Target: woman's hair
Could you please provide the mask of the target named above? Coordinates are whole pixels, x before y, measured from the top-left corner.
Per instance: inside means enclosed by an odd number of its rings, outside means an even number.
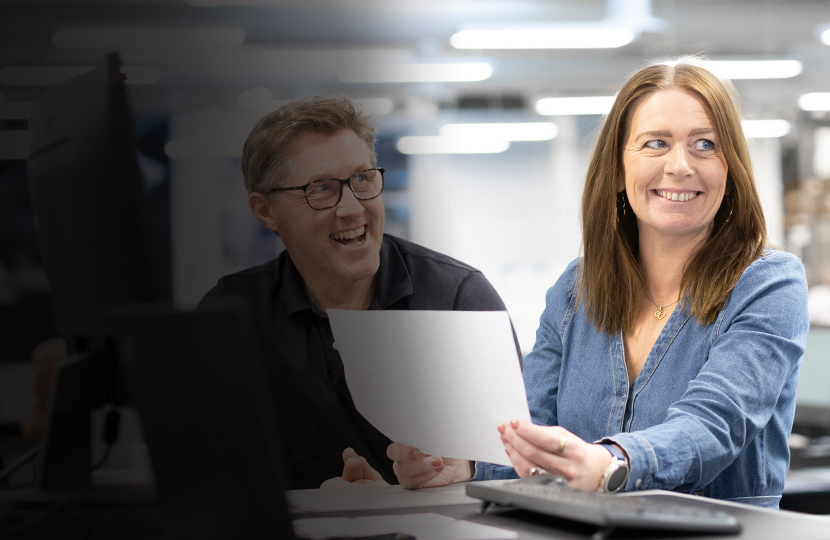
[[[315,97],[289,103],[274,111],[269,113],[259,120],[247,138],[243,148],[242,169],[245,185],[249,193],[266,191],[277,186],[281,179],[288,175],[290,163],[285,150],[299,135],[306,133],[314,133],[326,135],[335,135],[346,129],[352,129],[374,156],[375,132],[368,118],[362,114],[360,107],[347,98],[329,98]]]
[[[681,282],[681,296],[687,294],[692,313],[702,325],[712,323],[744,270],[761,255],[766,244],[766,227],[761,204],[756,188],[748,150],[741,124],[741,115],[736,92],[729,81],[723,81],[693,61],[682,60],[669,64],[655,64],[639,70],[623,86],[601,128],[588,170],[582,200],[583,256],[578,296],[584,303],[589,320],[601,331],[613,334],[620,330],[630,331],[633,327],[645,285],[644,278],[638,259],[639,252],[637,219],[627,202],[626,193],[618,194],[618,179],[625,176],[622,157],[634,109],[647,96],[661,90],[684,89],[699,97],[709,108],[719,140],[719,150],[725,159],[728,169],[724,199],[716,214],[710,235],[685,267]]]

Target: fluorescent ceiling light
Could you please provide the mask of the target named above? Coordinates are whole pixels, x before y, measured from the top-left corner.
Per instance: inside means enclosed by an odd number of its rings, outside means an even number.
[[[451,82],[480,81],[488,78],[492,75],[493,69],[491,65],[486,63],[439,63],[437,64],[397,64],[375,65],[354,65],[341,68],[338,72],[338,81],[349,83],[404,83],[427,82]]]
[[[507,140],[501,139],[445,137],[441,136],[408,136],[399,139],[396,146],[399,152],[406,154],[467,154],[490,153],[499,153],[508,149],[510,144]]]
[[[802,64],[796,60],[734,60],[730,61],[707,61],[703,63],[704,67],[718,75],[730,79],[766,79],[789,78],[799,75],[802,71]]]
[[[440,128],[439,132],[440,136],[444,137],[478,139],[500,139],[510,141],[541,141],[554,139],[558,133],[558,126],[551,122],[532,122],[530,123],[470,123],[448,124]]]
[[[239,45],[244,42],[245,32],[240,29],[79,29],[75,30],[60,30],[53,35],[52,42],[57,48],[107,48],[111,47],[132,48],[199,48],[232,47]]]
[[[537,101],[535,108],[537,113],[542,115],[551,116],[561,115],[565,116],[572,115],[602,115],[609,112],[615,100],[615,96],[587,96],[585,97],[569,97],[543,98]]]
[[[774,120],[746,120],[742,121],[743,132],[746,138],[767,138],[782,137],[786,135],[790,132],[790,123],[784,120],[776,119]]]
[[[805,111],[830,111],[830,92],[819,92],[817,93],[810,93],[800,96],[798,100],[798,104],[801,109]]]
[[[597,27],[530,27],[475,29],[462,30],[451,36],[450,43],[455,49],[527,49],[616,48],[634,41],[635,33],[629,28],[595,26]]]
[[[824,45],[830,45],[830,29],[827,29],[822,31],[820,35],[820,39]]]

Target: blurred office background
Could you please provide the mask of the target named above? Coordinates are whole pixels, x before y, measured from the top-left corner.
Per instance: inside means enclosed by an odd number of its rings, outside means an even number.
[[[629,73],[648,63],[687,54],[703,54],[713,69],[732,79],[740,95],[771,242],[800,256],[807,269],[814,325],[798,403],[830,409],[830,337],[823,333],[830,314],[830,2],[814,0],[580,0],[6,0],[0,3],[0,424],[18,422],[32,408],[34,371],[30,358],[35,346],[53,335],[47,283],[40,259],[26,181],[27,121],[31,108],[48,87],[91,68],[107,51],[119,51],[130,88],[140,163],[159,241],[165,245],[176,304],[191,309],[220,276],[272,259],[281,248],[279,240],[251,218],[239,166],[243,141],[258,117],[288,101],[311,95],[350,96],[377,119],[379,164],[386,168],[387,231],[448,254],[481,269],[506,301],[524,353],[531,349],[546,290],[580,250],[579,199],[596,130],[617,89]]]

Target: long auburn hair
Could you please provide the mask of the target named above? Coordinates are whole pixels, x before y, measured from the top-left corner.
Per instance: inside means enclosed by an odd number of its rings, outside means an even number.
[[[710,236],[693,256],[685,268],[681,281],[681,296],[686,296],[691,305],[691,313],[702,324],[712,323],[744,270],[761,255],[766,244],[766,229],[763,211],[753,175],[747,143],[742,131],[740,107],[734,87],[727,81],[723,81],[701,66],[687,61],[679,61],[673,65],[657,64],[638,70],[622,87],[600,130],[587,173],[581,208],[583,236],[583,255],[578,296],[584,302],[587,315],[598,330],[611,334],[632,331],[645,285],[643,273],[638,260],[639,250],[637,218],[625,200],[625,193],[617,194],[618,179],[623,175],[622,154],[634,108],[647,96],[657,91],[676,88],[693,92],[709,107],[719,139],[719,145],[728,167],[726,187],[723,201],[715,216]],[[629,207],[622,213],[623,204]]]

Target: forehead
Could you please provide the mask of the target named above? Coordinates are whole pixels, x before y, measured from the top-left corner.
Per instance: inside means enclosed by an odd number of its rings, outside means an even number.
[[[355,132],[349,129],[345,129],[333,135],[308,132],[300,134],[288,145],[286,154],[290,165],[290,172],[293,180],[306,182],[326,177],[345,178],[351,175],[360,168],[373,165],[375,161],[374,151],[369,149],[364,141],[359,138]]]
[[[629,132],[633,136],[637,136],[642,131],[678,129],[682,132],[673,135],[678,136],[685,135],[682,130],[708,127],[713,129],[715,126],[711,111],[701,97],[694,92],[683,89],[674,88],[665,90],[660,90],[644,97],[634,108],[630,116]]]

